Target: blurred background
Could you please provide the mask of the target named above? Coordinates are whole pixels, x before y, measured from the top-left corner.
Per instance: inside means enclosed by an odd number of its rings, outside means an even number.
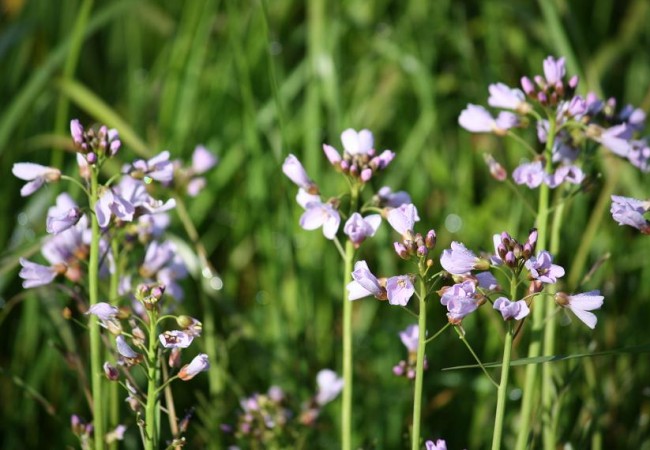
[[[45,233],[45,214],[62,185],[51,185],[29,198],[19,197],[21,182],[9,173],[14,162],[29,161],[76,170],[68,129],[72,117],[85,124],[104,123],[119,130],[123,143],[120,158],[127,161],[168,149],[174,158],[188,161],[196,145],[205,144],[221,161],[208,175],[207,189],[186,205],[224,286],[198,302],[202,283],[187,279],[182,311],[201,319],[208,307],[215,323],[201,341],[214,364],[210,373],[176,389],[178,414],[196,407],[187,435],[189,448],[224,448],[235,441],[220,425],[235,424],[242,397],[280,385],[298,406],[316,392],[315,373],[326,367],[340,371],[341,263],[335,247],[318,232],[306,232],[297,225],[301,210],[294,200],[296,188],[280,171],[286,154],[295,153],[327,196],[346,188],[342,178],[331,170],[320,148],[325,142],[341,149],[340,134],[347,127],[372,129],[377,149],[391,148],[398,157],[376,183],[409,192],[420,212],[420,230],[437,229],[439,253],[454,238],[477,250],[491,251],[493,234],[506,230],[523,241],[534,220],[512,191],[490,177],[481,154],[490,152],[511,169],[525,153],[517,142],[467,133],[457,125],[458,114],[469,103],[486,104],[488,84],[500,81],[516,87],[521,76],[539,74],[546,55],[566,56],[569,75],[580,74],[580,92],[592,91],[648,110],[650,106],[650,2],[645,0],[459,1],[350,1],[240,0],[152,1],[2,0],[0,23],[0,164],[3,182],[0,218],[0,448],[64,448],[77,444],[68,424],[71,413],[89,416],[72,355],[85,362],[85,331],[61,312],[74,304],[63,288],[23,290],[17,276],[19,256],[32,257]],[[650,240],[630,228],[617,226],[608,213],[610,192],[644,199],[650,196],[648,176],[606,154],[590,192],[575,199],[566,212],[558,263],[570,270],[585,229],[595,226],[596,236],[584,257],[586,270],[600,265],[576,290],[601,289],[606,298],[594,333],[577,321],[559,329],[558,353],[569,354],[629,348],[650,344],[647,321],[650,316]],[[581,448],[650,449],[650,360],[642,350],[555,363],[559,398],[555,412],[562,442]],[[412,397],[412,385],[390,371],[406,355],[397,333],[414,321],[411,316],[384,303],[367,300],[355,303],[355,440],[362,448],[395,449],[407,447]],[[478,370],[440,371],[444,368],[474,362],[453,331],[428,345],[422,436],[447,439],[449,449],[488,447],[495,401],[492,386]],[[500,360],[502,342],[496,315],[480,311],[464,322],[468,338],[484,362]],[[377,236],[363,246],[360,256],[380,273],[395,273],[403,267],[392,251],[393,232],[384,224]],[[309,431],[308,448],[338,448],[338,403],[328,405],[314,430]],[[503,447],[513,446],[524,369],[514,371]],[[135,418],[125,411],[128,429],[123,448],[139,448]],[[443,306],[430,308],[431,331],[439,329],[446,320]],[[170,234],[186,239],[185,231],[175,215]],[[527,336],[515,348],[515,358],[526,355]]]

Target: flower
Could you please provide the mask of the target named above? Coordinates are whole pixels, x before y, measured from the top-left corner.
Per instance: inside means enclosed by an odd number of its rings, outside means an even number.
[[[386,292],[388,300],[391,305],[397,305],[406,306],[415,291],[410,275],[401,275],[388,278],[386,281]]]
[[[116,344],[117,350],[120,355],[125,358],[132,359],[138,359],[141,355],[133,350],[128,344],[123,335],[116,336]]]
[[[306,203],[306,210],[302,215],[299,222],[301,227],[306,230],[313,230],[323,226],[323,235],[328,239],[333,240],[336,236],[340,223],[340,216],[337,210],[329,203],[323,203],[319,201],[313,201]]]
[[[58,234],[73,226],[79,221],[82,216],[81,210],[77,206],[68,193],[62,193],[57,196],[56,205],[49,208],[46,221],[46,232],[53,234]]]
[[[310,194],[318,194],[318,186],[310,179],[300,161],[293,154],[289,154],[286,158],[282,166],[283,173],[295,184],[306,191]]]
[[[171,330],[169,331],[165,331],[159,335],[159,339],[164,348],[187,348],[192,343],[194,336],[190,334],[183,331],[177,330]]]
[[[442,305],[447,306],[448,312],[447,316],[452,323],[459,323],[464,317],[477,309],[479,305],[476,298],[476,283],[470,280],[459,283],[452,286],[443,288],[440,292],[441,296],[440,300]]]
[[[543,62],[543,69],[546,81],[549,85],[554,85],[562,82],[562,80],[565,75],[565,58],[563,57],[556,59],[552,56],[548,56]]]
[[[58,274],[65,272],[65,266],[61,264],[56,264],[50,267],[41,265],[20,257],[19,261],[22,268],[18,275],[24,280],[22,286],[26,289],[50,284]]]
[[[443,268],[448,272],[452,274],[459,275],[464,274],[472,270],[476,269],[481,261],[473,252],[469,250],[461,243],[454,241],[451,244],[451,249],[444,250],[441,256],[440,261]]]
[[[520,300],[515,302],[512,302],[504,297],[499,297],[494,301],[493,308],[499,310],[502,315],[504,320],[511,320],[509,319],[521,320],[529,314],[530,310],[528,306],[524,300]]]
[[[574,165],[567,165],[559,167],[553,174],[546,176],[546,183],[550,188],[554,188],[565,182],[578,185],[581,184],[585,177],[585,175],[582,170],[578,167]]]
[[[461,112],[458,121],[460,125],[468,131],[477,133],[482,132],[492,132],[498,135],[505,135],[508,129],[512,128],[518,124],[518,120],[515,114],[508,112],[500,112],[496,120],[484,107],[477,105],[469,104],[466,109]]]
[[[411,198],[408,193],[404,191],[400,191],[393,193],[390,187],[384,186],[378,190],[377,195],[379,202],[380,206],[383,206],[393,208],[397,208],[403,205],[407,204],[412,203]]]
[[[342,158],[338,151],[333,147],[327,144],[323,144],[323,150],[327,158],[331,164],[336,166],[336,165],[340,163]]]
[[[198,355],[188,364],[182,367],[178,373],[178,377],[184,381],[187,381],[191,379],[199,373],[208,370],[210,366],[207,354],[202,353]]]
[[[381,299],[386,299],[386,292],[380,285],[378,279],[370,271],[366,262],[362,260],[355,263],[354,270],[352,273],[353,281],[347,285],[348,295],[348,300],[355,300],[372,295]]]
[[[650,202],[639,200],[634,198],[612,195],[611,197],[612,203],[610,211],[614,220],[620,225],[627,225],[636,228],[645,234],[650,234],[650,222],[644,218],[644,214],[650,210]]]
[[[21,196],[25,197],[31,195],[41,187],[45,183],[58,181],[61,177],[61,173],[59,169],[54,168],[32,163],[15,163],[12,168],[12,173],[18,178],[29,182],[20,189]]]
[[[132,165],[133,172],[130,174],[135,178],[141,179],[145,175],[153,179],[166,184],[172,181],[174,172],[174,165],[169,159],[170,155],[169,151],[163,151],[161,153],[146,161],[142,160],[135,160]]]
[[[555,300],[558,305],[568,308],[586,325],[593,330],[597,322],[597,317],[592,313],[590,311],[600,308],[602,306],[604,298],[597,289],[583,293],[571,295],[559,292],[555,295]]]
[[[107,188],[100,196],[95,205],[95,211],[100,228],[105,228],[109,225],[111,217],[114,215],[117,219],[128,222],[132,221],[135,213],[135,206],[120,195],[116,193],[110,188]]]
[[[525,94],[519,89],[513,89],[503,83],[496,83],[489,86],[490,97],[488,99],[488,104],[493,107],[504,108],[506,109],[517,110],[525,103]]]
[[[532,256],[525,262],[525,267],[529,270],[531,278],[546,283],[550,284],[554,283],[565,274],[565,270],[560,266],[552,263],[552,255],[547,251],[542,251],[536,256],[538,257]]]
[[[355,130],[350,128],[343,131],[341,135],[341,139],[345,152],[351,155],[369,154],[373,150],[374,142],[373,135],[369,130],[365,129],[358,132]]]
[[[105,302],[98,302],[90,307],[86,313],[87,314],[95,315],[99,320],[103,321],[107,321],[116,317],[119,312],[118,308],[109,304]]]
[[[491,154],[483,153],[484,160],[488,166],[490,173],[494,179],[500,181],[504,181],[507,177],[507,172],[499,162],[495,160]]]
[[[443,439],[439,439],[435,441],[435,443],[431,440],[429,440],[425,442],[425,446],[426,450],[447,450],[446,441],[442,440]]]
[[[524,163],[515,168],[512,174],[513,179],[517,185],[525,184],[532,189],[538,187],[545,179],[546,175],[541,161],[537,161],[530,163]]]
[[[416,207],[411,203],[407,204],[403,204],[396,208],[390,209],[387,214],[387,220],[392,227],[400,234],[405,235],[409,232],[412,232],[414,227],[415,222],[420,220]]]
[[[373,237],[381,223],[381,216],[378,214],[369,215],[364,218],[360,214],[355,212],[350,217],[346,222],[343,229],[344,233],[349,236],[350,240],[357,246],[361,244],[367,237]]]
[[[333,370],[327,369],[320,370],[317,375],[317,379],[318,391],[315,400],[318,405],[322,406],[332,401],[340,393],[344,386],[344,380],[337,375]]]
[[[419,328],[418,324],[413,324],[408,326],[405,330],[399,332],[399,336],[402,342],[409,352],[413,353],[417,351],[418,346],[419,334]]]
[[[198,145],[195,149],[192,155],[192,170],[194,174],[202,174],[206,172],[216,165],[219,161],[217,157],[210,152],[207,148],[202,145]]]

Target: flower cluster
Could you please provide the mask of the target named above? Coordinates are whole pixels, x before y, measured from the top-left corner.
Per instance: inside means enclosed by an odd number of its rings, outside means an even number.
[[[617,111],[615,99],[600,100],[593,92],[583,97],[575,93],[579,81],[576,76],[566,79],[565,59],[549,56],[543,63],[543,75],[521,78],[521,88],[512,88],[502,83],[490,84],[488,103],[491,107],[502,109],[495,119],[485,107],[471,104],[459,115],[459,124],[468,131],[476,133],[492,133],[505,136],[517,128],[523,128],[535,123],[539,144],[550,148],[550,153],[535,156],[532,161],[523,162],[511,173],[515,184],[536,188],[543,183],[554,189],[564,183],[580,185],[586,177],[580,164],[591,155],[595,146],[600,145],[609,149],[614,154],[624,158],[644,172],[650,171],[650,147],[646,139],[639,138],[638,133],[644,129],[645,113],[640,109],[627,105]],[[490,154],[485,158],[494,177],[501,181],[505,179],[505,170]],[[553,136],[553,141],[548,143],[549,135]]]
[[[415,379],[416,362],[416,358],[418,346],[419,334],[419,326],[415,324],[410,325],[404,330],[399,333],[400,340],[406,348],[408,352],[408,356],[407,360],[402,360],[392,368],[393,372],[396,376],[403,376],[409,379]],[[428,369],[428,362],[425,355],[424,364],[424,370]]]
[[[626,225],[637,229],[644,234],[650,234],[650,222],[645,218],[645,214],[650,210],[650,201],[644,201],[633,198],[620,196],[612,195],[611,214],[615,221],[621,225]]]

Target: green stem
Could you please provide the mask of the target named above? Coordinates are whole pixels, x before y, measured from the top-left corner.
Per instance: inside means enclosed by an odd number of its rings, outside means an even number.
[[[105,449],[104,440],[105,430],[104,426],[102,386],[103,382],[102,353],[100,329],[96,315],[91,315],[89,322],[91,379],[93,403],[94,444],[96,450],[101,450]],[[99,272],[99,252],[100,230],[96,214],[90,214],[91,222],[91,238],[88,271],[89,295],[90,306],[97,304],[99,300],[98,280]],[[92,166],[91,174],[90,207],[93,208],[98,199],[98,166]]]
[[[155,312],[149,312],[149,332],[147,357],[148,361],[147,376],[148,383],[145,413],[145,448],[148,450],[154,450],[158,448],[157,403],[158,405],[158,391],[157,387],[158,379],[158,346],[157,348],[158,339]]]
[[[538,364],[529,364],[526,368],[523,396],[520,412],[520,421],[516,445],[516,450],[526,450],[530,431],[530,426],[534,402],[534,398],[537,393],[535,386],[537,382]],[[537,218],[537,228],[538,232],[537,249],[544,250],[547,244],[547,223],[549,207],[549,186],[544,183],[540,185]],[[532,358],[540,356],[542,347],[541,331],[544,325],[546,311],[543,306],[532,307],[532,332],[527,357]],[[545,150],[546,166],[546,172],[550,173],[552,169],[551,160],[553,143],[555,139],[556,127],[555,117],[551,114],[548,118],[549,122],[549,130],[547,136],[547,142]]]
[[[414,394],[413,407],[412,444],[411,446],[412,450],[418,450],[420,445],[420,436],[421,414],[423,383],[424,361],[426,342],[426,298],[427,290],[425,282],[421,275],[419,288],[420,290],[419,301],[418,340]]]
[[[111,239],[111,249],[113,256],[115,259],[115,271],[110,275],[109,298],[113,302],[118,296],[118,289],[119,281],[122,271],[122,259],[119,252],[119,243],[118,239]],[[109,413],[110,417],[109,422],[109,429],[113,429],[120,423],[120,415],[119,384],[114,382],[109,383]],[[115,440],[109,445],[109,450],[117,450],[119,441]]]

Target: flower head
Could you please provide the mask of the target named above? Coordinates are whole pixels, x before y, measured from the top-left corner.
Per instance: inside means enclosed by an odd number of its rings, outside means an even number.
[[[406,306],[413,295],[415,291],[410,275],[400,275],[398,276],[391,277],[386,280],[386,292],[388,300],[391,305],[397,305]]]
[[[650,223],[644,216],[650,209],[650,203],[628,197],[611,195],[612,203],[610,211],[614,220],[621,225],[627,225],[636,228],[645,234],[650,234]]]
[[[103,321],[107,321],[115,318],[119,312],[118,308],[105,302],[98,302],[90,307],[86,313],[87,314],[95,315],[99,320]]]
[[[381,216],[378,214],[369,215],[364,218],[360,214],[355,212],[350,217],[346,222],[343,229],[344,233],[349,236],[350,240],[357,246],[361,244],[367,237],[373,237],[381,222]]]
[[[555,300],[558,305],[569,309],[586,325],[593,330],[597,322],[597,317],[592,313],[590,311],[598,309],[602,306],[604,298],[597,289],[589,292],[571,295],[560,292],[555,295]]]
[[[197,374],[208,370],[210,366],[207,354],[202,354],[197,355],[189,364],[182,367],[179,372],[178,375],[179,378],[184,381],[188,381],[197,375]]]
[[[448,272],[452,274],[459,275],[467,273],[477,268],[481,261],[473,252],[469,250],[461,243],[454,241],[451,244],[451,249],[444,250],[441,256],[440,261],[443,268]]]
[[[344,386],[344,380],[337,375],[333,370],[327,369],[320,370],[317,375],[317,379],[318,391],[316,397],[316,402],[320,407],[332,401],[340,393]]]
[[[405,330],[399,332],[399,336],[402,342],[409,352],[413,353],[417,351],[419,336],[419,328],[418,324],[413,324],[408,326]]]
[[[541,281],[543,283],[551,284],[556,282],[557,278],[561,278],[565,273],[564,269],[560,266],[552,263],[552,255],[547,251],[542,251],[536,257],[532,256],[525,262],[525,266],[529,271],[532,279]]]
[[[300,226],[306,230],[313,230],[322,227],[324,236],[328,239],[333,240],[336,236],[340,223],[340,216],[337,210],[329,203],[323,203],[319,201],[312,201],[305,204],[306,210],[302,215],[300,219]]]
[[[341,139],[345,152],[352,156],[368,154],[374,149],[374,141],[372,133],[368,130],[364,129],[358,132],[355,130],[350,128],[342,132]]]
[[[459,323],[464,317],[477,309],[479,305],[476,295],[476,283],[470,280],[459,283],[452,286],[443,288],[440,292],[441,296],[440,298],[441,304],[447,307],[448,311],[447,315],[451,323]]]
[[[525,184],[532,189],[537,187],[543,183],[546,175],[541,161],[537,161],[530,163],[524,163],[520,165],[513,171],[512,176],[516,184]]]
[[[490,96],[488,99],[488,104],[493,107],[517,110],[525,104],[525,94],[519,89],[509,87],[503,83],[498,83],[496,84],[490,84],[489,89]]]
[[[285,175],[295,184],[306,191],[310,194],[318,194],[318,186],[310,179],[300,161],[293,154],[289,154],[286,158],[283,164],[282,169]]]
[[[499,310],[502,315],[504,320],[511,320],[509,319],[521,320],[529,314],[530,310],[525,300],[521,300],[514,302],[509,300],[504,297],[499,297],[494,301],[493,308]]]
[[[410,203],[408,204],[403,204],[396,208],[390,209],[387,214],[387,220],[392,227],[399,233],[403,235],[413,231],[415,222],[420,220],[416,207]]]
[[[15,163],[12,168],[12,173],[18,178],[29,182],[20,189],[21,196],[25,197],[32,194],[47,182],[54,182],[59,180],[61,176],[60,170],[55,168],[40,165],[33,163]]]
[[[152,179],[167,184],[172,181],[174,173],[174,166],[173,162],[169,160],[170,155],[169,151],[164,151],[148,160],[136,160],[132,165],[131,177],[132,176],[137,179],[142,179],[145,175]]]
[[[372,295],[382,299],[386,299],[386,292],[380,285],[378,279],[370,271],[366,262],[362,260],[355,263],[354,270],[352,273],[353,281],[347,285],[348,295],[348,300],[355,300]]]
[[[186,332],[178,330],[172,330],[163,332],[159,335],[159,339],[164,348],[187,348],[192,343],[194,336]]]
[[[512,113],[501,111],[496,119],[483,107],[477,105],[469,104],[466,109],[461,112],[458,120],[460,125],[468,131],[478,133],[485,132],[494,133],[498,135],[505,135],[508,129],[512,128],[518,124],[518,120],[516,115]]]

